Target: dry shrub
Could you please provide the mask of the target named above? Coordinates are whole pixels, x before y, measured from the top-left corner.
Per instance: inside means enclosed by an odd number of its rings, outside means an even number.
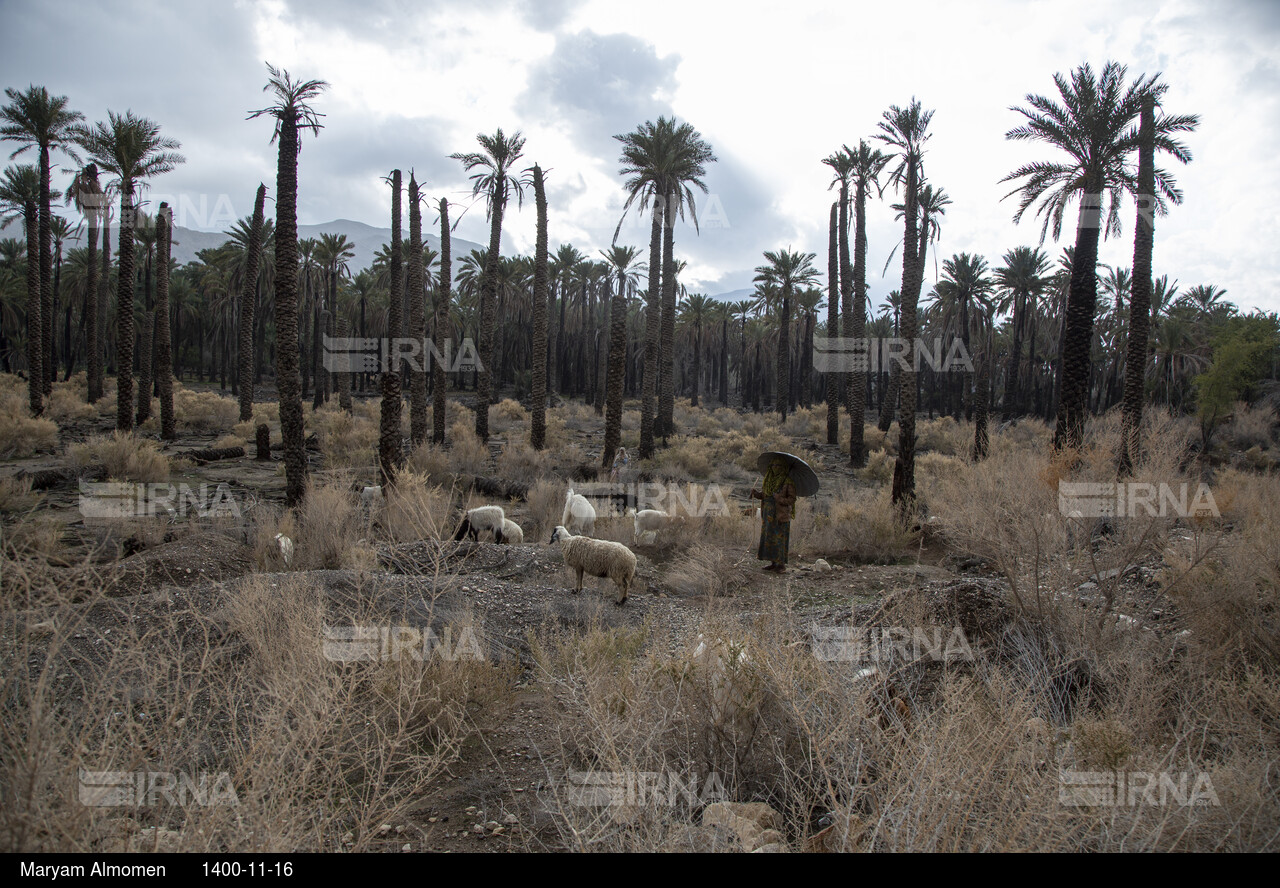
[[[424,441],[409,453],[406,463],[406,468],[411,471],[434,478],[439,482],[447,479],[451,473],[449,454],[447,450],[435,446],[428,441]]]
[[[31,416],[25,387],[17,377],[10,374],[2,374],[0,378],[4,383],[0,391],[0,459],[26,458],[38,452],[50,452],[57,448],[58,430],[57,423],[47,417],[35,418]]]
[[[924,420],[917,423],[917,440],[916,451],[918,455],[930,452],[951,456],[962,456],[968,454],[972,447],[974,431],[973,424],[958,422],[950,416],[944,416],[930,420]],[[883,434],[876,430],[878,436]]]
[[[294,570],[355,568],[369,565],[369,522],[362,514],[348,477],[341,473],[327,478],[312,476],[297,518],[299,526],[297,535],[293,539],[296,548],[292,566]]]
[[[44,416],[59,423],[89,419],[97,416],[97,406],[87,403],[87,387],[82,388],[73,380],[63,383],[54,383],[52,391],[46,400]]]
[[[396,542],[443,538],[448,536],[454,501],[451,491],[433,482],[429,475],[409,470],[398,473],[394,487],[385,488],[385,498],[380,511],[381,521],[390,539]]]
[[[487,473],[490,453],[488,447],[476,434],[473,428],[459,420],[450,427],[448,438],[450,443],[449,460],[453,471],[458,474],[483,475]]]
[[[825,403],[817,407],[805,408],[801,407],[787,417],[782,429],[785,434],[793,438],[808,437],[817,440],[825,440],[827,413]]]
[[[567,487],[562,481],[540,478],[532,484],[526,496],[529,526],[524,528],[527,541],[538,542],[549,539],[554,528],[559,525],[562,514]]]
[[[801,521],[796,527],[802,532],[796,548],[809,557],[840,557],[863,563],[893,563],[911,553],[917,540],[916,535],[903,525],[891,501],[889,489],[844,488],[838,491],[822,510],[820,505],[807,521]]]
[[[258,503],[252,509],[249,516],[249,539],[252,552],[251,558],[254,565],[258,570],[266,572],[277,572],[289,569],[283,561],[276,535],[281,534],[293,541],[298,539],[297,522],[295,512],[267,503]]]
[[[217,448],[221,448],[244,447],[248,448],[249,452],[253,452],[253,448],[249,448],[248,440],[237,434],[233,433],[218,437],[210,447]]]
[[[1225,440],[1230,442],[1233,449],[1246,450],[1255,447],[1272,450],[1276,445],[1276,430],[1278,422],[1276,410],[1272,407],[1264,404],[1252,408],[1242,402],[1237,403],[1231,421],[1227,423],[1223,431]]]
[[[557,408],[551,411],[548,417],[548,426],[557,423],[563,428],[577,431],[597,427],[600,421],[595,412],[593,406],[580,401],[572,400],[566,400]]]
[[[102,466],[110,480],[151,483],[168,480],[171,469],[169,457],[160,451],[156,441],[117,431],[105,436],[92,436],[83,442],[70,444],[67,448],[65,458],[67,465],[74,470],[78,471],[91,467]]]
[[[455,647],[456,660],[436,648],[431,657],[379,662],[333,662],[323,656],[326,626],[386,622],[375,613],[329,614],[322,586],[310,578],[255,575],[226,590],[208,608],[155,606],[150,596],[104,599],[87,573],[74,582],[79,605],[55,604],[25,622],[46,628],[10,636],[0,653],[0,687],[10,716],[0,722],[0,781],[7,801],[0,809],[0,847],[9,852],[73,851],[316,852],[387,850],[380,824],[402,822],[458,753],[463,739],[503,710],[510,698],[513,670],[470,655],[481,646]],[[220,793],[208,804],[166,802],[161,798],[141,807],[100,807],[78,803],[76,789],[85,771],[170,772],[213,787]]]
[[[547,474],[555,459],[549,450],[536,451],[524,437],[514,440],[508,439],[496,461],[496,475],[505,479],[524,480]]]
[[[709,440],[705,438],[678,437],[668,447],[657,451],[653,463],[662,476],[681,479],[704,479],[710,477],[716,467],[712,460],[713,449]]]
[[[33,494],[31,490],[31,478],[20,479],[15,476],[7,476],[0,479],[0,512],[25,512],[37,505],[43,500],[43,495],[38,493]]]
[[[490,410],[490,433],[500,433],[508,430],[515,426],[529,422],[529,412],[516,400],[509,398],[505,398],[492,406]]]
[[[195,391],[182,387],[175,382],[173,397],[175,420],[179,429],[198,433],[229,432],[238,420],[239,408],[237,400],[209,391]],[[153,416],[157,423],[159,418],[158,400],[153,399]]]
[[[29,514],[16,521],[5,525],[3,541],[3,558],[7,560],[33,559],[47,562],[59,557],[64,546],[63,539],[66,524],[56,516],[49,514]]]
[[[637,408],[623,409],[622,422],[622,430],[625,432],[639,432],[641,423],[641,411]]]
[[[742,571],[742,555],[733,553],[721,546],[695,543],[670,563],[664,572],[663,583],[681,595],[715,597],[733,594],[747,584]]]
[[[355,411],[349,414],[339,408],[336,403],[312,412],[308,418],[309,428],[317,434],[321,450],[330,469],[362,469],[371,466],[374,462],[377,450],[379,433],[378,421],[366,411]]]
[[[868,451],[866,463],[861,469],[857,470],[857,477],[861,479],[885,483],[889,482],[892,478],[896,457],[883,448],[879,448]]]

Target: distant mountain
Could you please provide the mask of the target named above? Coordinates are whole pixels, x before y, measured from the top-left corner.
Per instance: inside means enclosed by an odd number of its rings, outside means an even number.
[[[345,235],[353,245],[355,257],[349,264],[353,273],[371,265],[378,250],[391,240],[391,228],[379,228],[355,221],[342,219],[322,224],[298,226],[299,238],[319,238],[321,234]],[[199,251],[220,246],[228,240],[227,233],[201,231],[175,226],[173,257],[180,265],[195,260]],[[451,241],[452,255],[456,273],[464,256],[474,249],[485,249],[484,245],[453,237]],[[14,222],[0,230],[0,238],[12,238],[23,240],[25,236],[20,222]],[[424,240],[433,250],[439,251],[440,241],[437,235],[424,232]],[[83,246],[83,240],[71,243],[72,247]],[[404,237],[407,243],[407,225]],[[113,240],[113,255],[116,250]]]

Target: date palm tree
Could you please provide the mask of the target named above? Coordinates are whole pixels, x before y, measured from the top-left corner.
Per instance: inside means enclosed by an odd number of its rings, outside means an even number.
[[[379,480],[383,486],[393,485],[401,457],[402,392],[398,361],[390,361],[381,368],[380,378]],[[386,336],[390,347],[388,358],[396,356],[395,340],[401,336],[404,280],[402,274],[402,244],[401,235],[402,213],[402,174],[399,168],[391,171],[386,180],[392,189],[391,212],[392,235],[388,267],[389,293]],[[319,260],[322,265],[337,252],[338,242],[330,236],[322,235]],[[336,283],[336,275],[330,274],[330,280]],[[330,262],[338,261],[335,256]]]
[[[295,80],[285,71],[267,64],[270,78],[263,91],[273,94],[274,104],[252,113],[249,117],[270,116],[276,120],[271,142],[278,142],[275,241],[275,280],[276,370],[286,474],[286,502],[290,507],[301,503],[305,490],[306,467],[299,359],[298,298],[297,171],[299,147],[299,129],[306,129],[318,136],[320,114],[309,105],[328,85],[322,80]]]
[[[914,99],[906,109],[892,105],[879,123],[878,139],[895,150],[899,162],[890,175],[890,182],[905,191],[901,323],[901,334],[910,346],[910,354],[914,356],[918,325],[917,306],[923,275],[923,264],[919,262],[918,225],[918,209],[923,147],[929,137],[928,128],[933,112],[923,109],[919,101]],[[892,487],[892,499],[904,517],[913,511],[915,454],[916,373],[912,368],[901,373],[899,425],[899,451],[896,459]]]
[[[117,323],[117,430],[127,432],[133,428],[134,260],[135,191],[145,181],[172,170],[185,160],[178,152],[179,141],[161,135],[159,125],[130,111],[119,114],[108,110],[108,122],[76,127],[74,137],[99,169],[115,176],[120,197],[118,248]]]
[[[1126,66],[1109,61],[1098,76],[1087,63],[1066,76],[1054,74],[1059,100],[1031,93],[1026,96],[1027,107],[1012,108],[1027,121],[1005,134],[1010,140],[1042,142],[1066,154],[1066,161],[1036,161],[1017,168],[1000,181],[1021,183],[1011,193],[1020,197],[1015,223],[1033,206],[1043,219],[1040,242],[1051,229],[1055,240],[1060,236],[1064,216],[1074,200],[1080,203],[1062,346],[1061,386],[1054,440],[1055,449],[1078,448],[1082,443],[1089,382],[1090,358],[1097,299],[1097,261],[1100,236],[1120,232],[1119,205],[1124,192],[1136,190],[1133,171],[1126,158],[1139,146],[1140,134],[1135,122],[1148,95],[1157,103],[1167,88],[1157,76],[1140,77],[1128,85]],[[1155,119],[1151,136],[1157,152],[1164,151],[1183,164],[1191,160],[1191,153],[1174,135],[1195,129],[1199,119],[1193,114]],[[1182,197],[1172,176],[1158,167],[1153,174],[1152,212],[1164,213],[1168,201],[1180,204]],[[1107,205],[1103,222],[1104,193]]]
[[[168,441],[176,439],[176,422],[173,399],[173,373],[172,344],[169,309],[170,299],[170,264],[173,226],[171,209],[167,203],[162,202],[156,215],[157,257],[155,314],[155,375],[159,392],[161,428],[161,439]],[[248,390],[252,391],[252,379]]]
[[[866,273],[868,241],[867,237],[866,206],[871,189],[875,188],[878,197],[883,195],[879,178],[891,158],[861,139],[857,151],[846,150],[851,161],[851,175],[854,188],[854,239],[852,277],[847,306],[852,309],[852,317],[845,315],[845,336],[860,339],[865,338],[866,316]],[[867,369],[855,369],[849,378],[849,389],[847,400],[852,419],[850,433],[850,465],[857,468],[866,464],[866,451],[863,432],[866,408]]]
[[[26,322],[29,404],[33,416],[39,416],[43,410],[42,338],[39,251],[39,198],[40,192],[39,173],[34,165],[14,165],[6,168],[0,184],[0,224],[6,224],[13,218],[20,217],[24,220],[26,247],[26,285],[27,289]]]
[[[39,181],[38,224],[39,237],[40,323],[41,379],[45,395],[51,391],[51,381],[56,372],[52,359],[53,325],[53,276],[51,186],[51,151],[58,150],[76,160],[76,133],[84,116],[79,112],[69,110],[67,96],[52,96],[46,88],[32,85],[25,90],[5,89],[9,102],[0,108],[0,140],[17,142],[19,146],[9,157],[13,159],[30,149],[37,149]]]
[[[703,346],[703,327],[711,320],[715,302],[709,296],[694,293],[686,297],[680,307],[682,320],[693,328],[693,338],[692,343],[693,361],[691,407],[697,407],[699,400],[699,388],[701,377]]]
[[[790,403],[790,332],[792,299],[798,290],[814,285],[818,274],[812,263],[817,255],[792,251],[789,247],[780,251],[763,253],[768,264],[757,267],[754,280],[758,283],[776,288],[780,307],[777,360],[777,394],[776,407],[781,420],[785,421]]]
[[[482,152],[454,153],[450,158],[461,161],[468,172],[477,171],[471,176],[474,197],[484,197],[491,227],[487,259],[481,291],[480,310],[480,366],[477,391],[475,430],[480,439],[487,442],[489,436],[488,419],[494,392],[491,372],[495,365],[494,340],[502,220],[509,199],[514,195],[518,207],[522,205],[524,191],[521,179],[512,173],[522,154],[525,140],[519,131],[508,136],[499,128],[493,135],[477,134],[477,140],[482,148]]]
[[[622,144],[620,175],[627,177],[624,186],[628,194],[614,237],[615,241],[630,207],[635,204],[641,212],[652,207],[643,384],[642,389],[640,458],[652,457],[655,434],[670,434],[664,423],[673,415],[674,315],[676,289],[673,249],[675,223],[687,210],[697,230],[696,206],[692,189],[696,186],[706,194],[705,165],[716,160],[711,148],[688,123],[676,124],[675,119],[660,116],[657,122],[647,121],[633,132],[613,137]]]
[[[105,209],[106,195],[99,182],[97,165],[89,162],[76,176],[66,195],[67,202],[73,204],[84,216],[87,226],[87,271],[84,311],[87,353],[87,400],[91,405],[101,398],[103,383],[102,353],[97,346],[99,336],[98,327],[106,320],[99,317],[97,296],[99,275],[97,259],[98,231],[105,221]]]
[[[610,310],[608,365],[606,384],[606,419],[602,466],[609,469],[620,443],[626,358],[627,291],[635,287],[639,270],[634,263],[640,252],[635,246],[614,245],[600,252],[617,280]]]
[[[829,220],[828,267],[827,275],[828,293],[828,309],[827,336],[832,339],[838,336],[839,310],[839,255],[838,251],[839,233],[839,214],[840,206],[838,201],[831,204]],[[838,376],[828,372],[826,380],[827,424],[827,445],[838,445],[839,427],[839,393]]]
[[[1003,257],[1004,265],[995,270],[995,281],[1003,295],[999,305],[1001,312],[1012,309],[1012,336],[1003,402],[1003,421],[1009,421],[1021,412],[1021,395],[1020,391],[1022,344],[1030,328],[1029,317],[1035,309],[1036,299],[1048,283],[1047,276],[1049,265],[1048,257],[1038,247],[1020,246],[1006,252]]]

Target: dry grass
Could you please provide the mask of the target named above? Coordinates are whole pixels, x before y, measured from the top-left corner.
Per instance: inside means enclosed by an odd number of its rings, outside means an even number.
[[[365,402],[359,402],[356,409],[349,414],[339,408],[336,402],[307,414],[307,428],[316,434],[328,468],[360,470],[368,468],[374,464],[378,445],[379,427],[376,415],[367,410]]]
[[[496,461],[496,473],[498,477],[522,481],[542,476],[548,472],[555,460],[553,454],[547,450],[537,451],[523,437],[513,440],[509,437],[507,442],[503,447]]]
[[[389,539],[396,542],[447,538],[450,532],[455,498],[451,490],[436,483],[426,474],[406,471],[397,474],[395,486],[387,489],[385,499],[377,511],[379,519]]]
[[[53,420],[45,417],[33,418],[29,410],[26,383],[13,374],[0,374],[0,459],[26,458],[40,452],[51,452],[57,447],[58,426]]]
[[[816,510],[798,524],[802,536],[792,544],[804,557],[836,557],[860,563],[893,563],[913,553],[918,536],[903,526],[886,489],[845,488],[838,491],[823,509]]]
[[[117,431],[109,435],[93,436],[83,442],[69,444],[64,459],[70,468],[78,471],[95,466],[103,466],[109,480],[149,483],[166,481],[171,471],[169,456],[161,452],[156,442],[133,434],[122,433]]]

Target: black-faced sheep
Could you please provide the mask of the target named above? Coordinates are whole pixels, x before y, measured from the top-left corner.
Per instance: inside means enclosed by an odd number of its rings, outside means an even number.
[[[468,536],[473,540],[479,540],[479,533],[486,532],[493,533],[496,543],[502,543],[504,538],[504,523],[507,519],[501,506],[483,506],[468,510],[465,514],[453,539],[458,542]]]
[[[562,514],[561,525],[577,535],[589,535],[593,533],[596,516],[595,509],[585,497],[575,493],[571,487],[567,492],[565,504]]]
[[[636,556],[624,544],[572,535],[564,526],[557,526],[553,532],[550,543],[560,545],[565,564],[577,571],[575,593],[582,591],[584,574],[613,580],[619,591],[616,603],[620,605],[625,603],[635,574]]]

